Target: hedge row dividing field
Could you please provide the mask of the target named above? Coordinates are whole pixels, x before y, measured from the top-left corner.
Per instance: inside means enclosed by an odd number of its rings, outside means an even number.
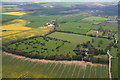
[[[15,57],[10,55],[3,54],[3,78],[33,78],[31,77],[38,78],[108,78],[108,65],[93,64],[93,65],[85,63],[83,64],[78,63],[76,64],[59,63],[45,62],[31,61],[20,58]]]

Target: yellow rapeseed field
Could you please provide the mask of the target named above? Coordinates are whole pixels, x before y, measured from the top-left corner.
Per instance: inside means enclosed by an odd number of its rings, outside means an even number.
[[[33,29],[28,27],[24,27],[27,23],[27,21],[19,19],[15,19],[17,20],[13,20],[2,25],[2,30],[26,30]]]
[[[47,28],[42,27],[36,28],[25,31],[16,33],[17,34],[14,34],[6,36],[3,37],[3,43],[10,43],[12,41],[20,40],[31,37],[36,36],[44,35],[48,33],[49,31],[53,30],[54,27],[50,26],[46,27]]]
[[[27,14],[26,12],[6,12],[1,14],[13,15],[19,16]]]
[[[4,36],[2,37],[13,34],[20,32],[21,31],[15,30],[9,30],[11,31],[6,31],[2,32],[2,35],[0,36]]]

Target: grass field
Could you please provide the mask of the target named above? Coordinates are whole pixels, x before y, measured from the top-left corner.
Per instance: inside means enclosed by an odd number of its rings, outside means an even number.
[[[69,64],[61,63],[54,63],[50,62],[46,63],[42,62],[34,62],[36,61],[32,62],[27,60],[23,60],[18,58],[12,57],[8,55],[4,55],[3,53],[3,78],[108,78],[108,66],[106,65],[100,65],[92,64],[94,65],[83,63],[81,65],[81,62],[77,64],[73,63]]]
[[[89,41],[91,41],[92,38],[90,37],[81,35],[68,33],[56,32],[54,33],[53,33],[47,36],[51,37],[63,40],[66,40],[71,42],[75,44],[79,44]]]
[[[91,16],[83,19],[82,20],[82,21],[93,22],[93,23],[100,22],[98,23],[105,21],[110,20],[107,18],[95,16]]]
[[[41,27],[44,26],[44,25],[52,20],[54,20],[58,18],[59,17],[61,16],[57,15],[59,16],[54,16],[40,15],[22,15],[24,16],[20,19],[26,20],[32,22],[29,24],[25,26],[27,26],[33,28]]]
[[[107,47],[109,43],[113,41],[113,40],[104,39],[102,38],[92,37],[75,34],[67,33],[58,32],[54,32],[56,33],[53,33],[47,36],[51,37],[63,40],[66,40],[71,42],[75,44],[80,44],[84,43],[88,41],[91,41],[91,44],[97,48],[100,49],[105,49],[106,47],[106,45]],[[98,45],[101,40],[104,42],[101,44],[100,44],[99,48]],[[92,41],[90,40],[94,39],[94,40],[93,44]]]
[[[71,56],[76,54],[72,51],[75,47],[75,44],[70,44],[72,43],[65,42],[58,40],[50,38],[42,37],[36,37],[38,38],[33,38],[19,42],[13,43],[15,44],[10,44],[8,47],[8,48],[13,49],[15,49],[21,52],[24,52],[28,54],[35,55],[44,55],[42,56],[47,57],[53,55],[64,55],[66,56],[68,52]]]
[[[110,51],[110,54],[115,57],[117,56],[118,52],[118,48],[116,48],[112,47]]]
[[[86,18],[88,16],[75,16],[71,15],[71,17],[69,14],[68,16],[60,18],[59,21],[71,22],[75,22],[76,20],[76,22],[81,20],[82,19]]]
[[[97,37],[93,38],[94,40],[93,44],[91,41],[91,43],[92,45],[99,49],[103,49],[103,50],[112,42],[114,41],[112,40],[102,38],[98,38]],[[102,41],[101,45],[100,42],[100,41]]]

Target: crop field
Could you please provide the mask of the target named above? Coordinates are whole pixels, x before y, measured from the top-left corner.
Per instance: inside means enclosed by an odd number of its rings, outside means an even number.
[[[17,33],[21,31],[22,30],[18,31],[20,30],[10,30],[6,31],[3,31],[1,36],[3,37],[6,36]]]
[[[43,28],[45,27],[41,28],[42,27],[38,28],[32,29],[25,31],[19,32],[14,34],[8,35],[3,37],[3,44],[9,43],[17,40],[21,40],[27,38],[35,36],[45,35],[46,34],[50,31],[54,29],[53,28],[52,26],[47,26],[49,27]]]
[[[17,20],[13,20],[9,22],[3,24],[2,26],[2,30],[28,30],[33,28],[25,27],[23,26],[28,23],[27,22],[27,21],[19,19],[15,19]]]
[[[120,59],[112,59],[112,77],[114,78],[118,78],[119,74],[118,76],[119,70],[119,62],[118,64],[119,60]]]
[[[19,17],[20,16],[10,15],[0,14],[2,17],[2,21],[1,19],[2,23],[10,21],[15,19]]]
[[[26,12],[6,12],[1,14],[13,15],[19,16],[27,14]]]
[[[3,2],[2,7],[4,8],[0,14],[2,17],[2,22],[1,20],[2,25],[0,25],[2,31],[0,35],[0,40],[2,40],[2,46],[3,55],[2,53],[3,62],[2,69],[3,67],[2,77],[5,78],[18,78],[16,79],[23,78],[64,78],[97,78],[99,79],[106,78],[106,79],[110,77],[109,69],[110,67],[109,62],[111,54],[112,58],[112,63],[111,70],[112,78],[118,78],[118,56],[120,55],[118,51],[118,44],[114,41],[118,40],[118,29],[117,18],[118,20],[117,8],[118,4],[110,3],[98,3],[94,2],[90,3],[82,3],[84,2],[78,3],[79,2],[74,3],[72,2],[68,3],[58,2],[60,3],[52,2],[48,3],[44,2],[45,3],[33,2],[25,2],[16,3],[18,2],[13,3],[13,2],[9,3]]]
[[[108,67],[107,65],[97,64],[91,64],[83,62],[76,63],[75,61],[71,64],[72,63],[67,63],[69,64],[62,62],[64,63],[60,62],[57,63],[44,61],[42,62],[41,60],[40,62],[36,61],[30,61],[26,59],[26,60],[21,58],[13,57],[12,56],[3,54],[3,78],[33,78],[31,77],[38,78],[108,78]]]

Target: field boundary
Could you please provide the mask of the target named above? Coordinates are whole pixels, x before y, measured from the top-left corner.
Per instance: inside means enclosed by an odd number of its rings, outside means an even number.
[[[4,52],[3,51],[3,55],[6,55],[11,56],[17,59],[26,60],[31,62],[35,62],[48,63],[58,63],[72,65],[70,64],[75,64],[85,67],[87,65],[97,66],[108,65],[106,64],[93,63],[91,62],[79,61],[75,60],[77,61],[73,60],[74,61],[61,60],[58,61],[52,60],[38,59],[27,58],[27,57],[22,56],[10,53]]]

